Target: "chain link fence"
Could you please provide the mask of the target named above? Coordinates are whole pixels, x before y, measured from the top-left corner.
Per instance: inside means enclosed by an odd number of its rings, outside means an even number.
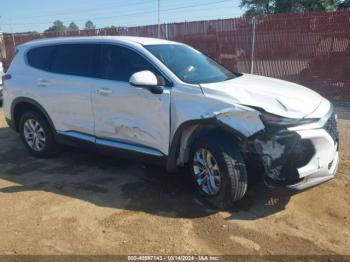
[[[256,74],[278,78],[299,83],[309,87],[320,93],[334,102],[341,103],[350,101],[350,11],[341,12],[318,12],[295,14],[285,14],[251,17],[244,17],[232,19],[162,24],[158,29],[158,25],[88,30],[84,30],[77,32],[30,34],[4,34],[1,41],[0,35],[0,48],[6,48],[2,59],[6,69],[14,55],[16,45],[35,39],[62,36],[125,35],[155,37],[159,35],[164,38],[185,43],[195,47],[234,71]]]

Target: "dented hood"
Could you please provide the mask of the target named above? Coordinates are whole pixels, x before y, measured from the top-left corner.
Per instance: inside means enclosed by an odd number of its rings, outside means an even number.
[[[234,79],[222,82],[206,84],[201,84],[201,87],[205,95],[230,102],[237,103],[244,105],[259,107],[270,113],[291,118],[303,118],[310,114],[320,105],[322,98],[319,94],[303,86],[285,81],[266,77],[247,74],[243,74],[243,75]]]

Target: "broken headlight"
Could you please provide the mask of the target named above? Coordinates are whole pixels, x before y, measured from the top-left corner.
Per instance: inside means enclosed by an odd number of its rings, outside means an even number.
[[[293,126],[307,124],[312,123],[318,120],[318,119],[313,118],[305,119],[296,119],[288,118],[280,116],[265,112],[261,112],[261,118],[265,125],[280,126]]]

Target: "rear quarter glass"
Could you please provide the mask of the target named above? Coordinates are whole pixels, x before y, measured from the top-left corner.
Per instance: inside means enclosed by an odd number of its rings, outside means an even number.
[[[50,60],[52,56],[52,53],[54,49],[54,46],[44,46],[42,47],[36,47],[32,49],[27,52],[27,60],[29,65],[35,68],[47,71],[49,71],[50,64]]]

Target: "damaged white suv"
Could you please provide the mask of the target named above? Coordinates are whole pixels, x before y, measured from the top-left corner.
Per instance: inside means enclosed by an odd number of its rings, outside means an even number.
[[[48,157],[57,153],[58,143],[71,143],[105,149],[114,149],[126,155],[140,156],[164,164],[169,171],[174,171],[179,167],[188,165],[196,187],[206,200],[220,208],[227,208],[246,194],[248,180],[261,176],[269,183],[301,190],[328,180],[334,177],[338,164],[338,134],[335,115],[331,103],[313,91],[299,85],[265,77],[231,72],[196,50],[184,44],[157,39],[134,37],[77,37],[34,41],[18,46],[16,55],[4,79],[4,105],[6,118],[9,125],[19,132],[27,150],[37,157]]]

